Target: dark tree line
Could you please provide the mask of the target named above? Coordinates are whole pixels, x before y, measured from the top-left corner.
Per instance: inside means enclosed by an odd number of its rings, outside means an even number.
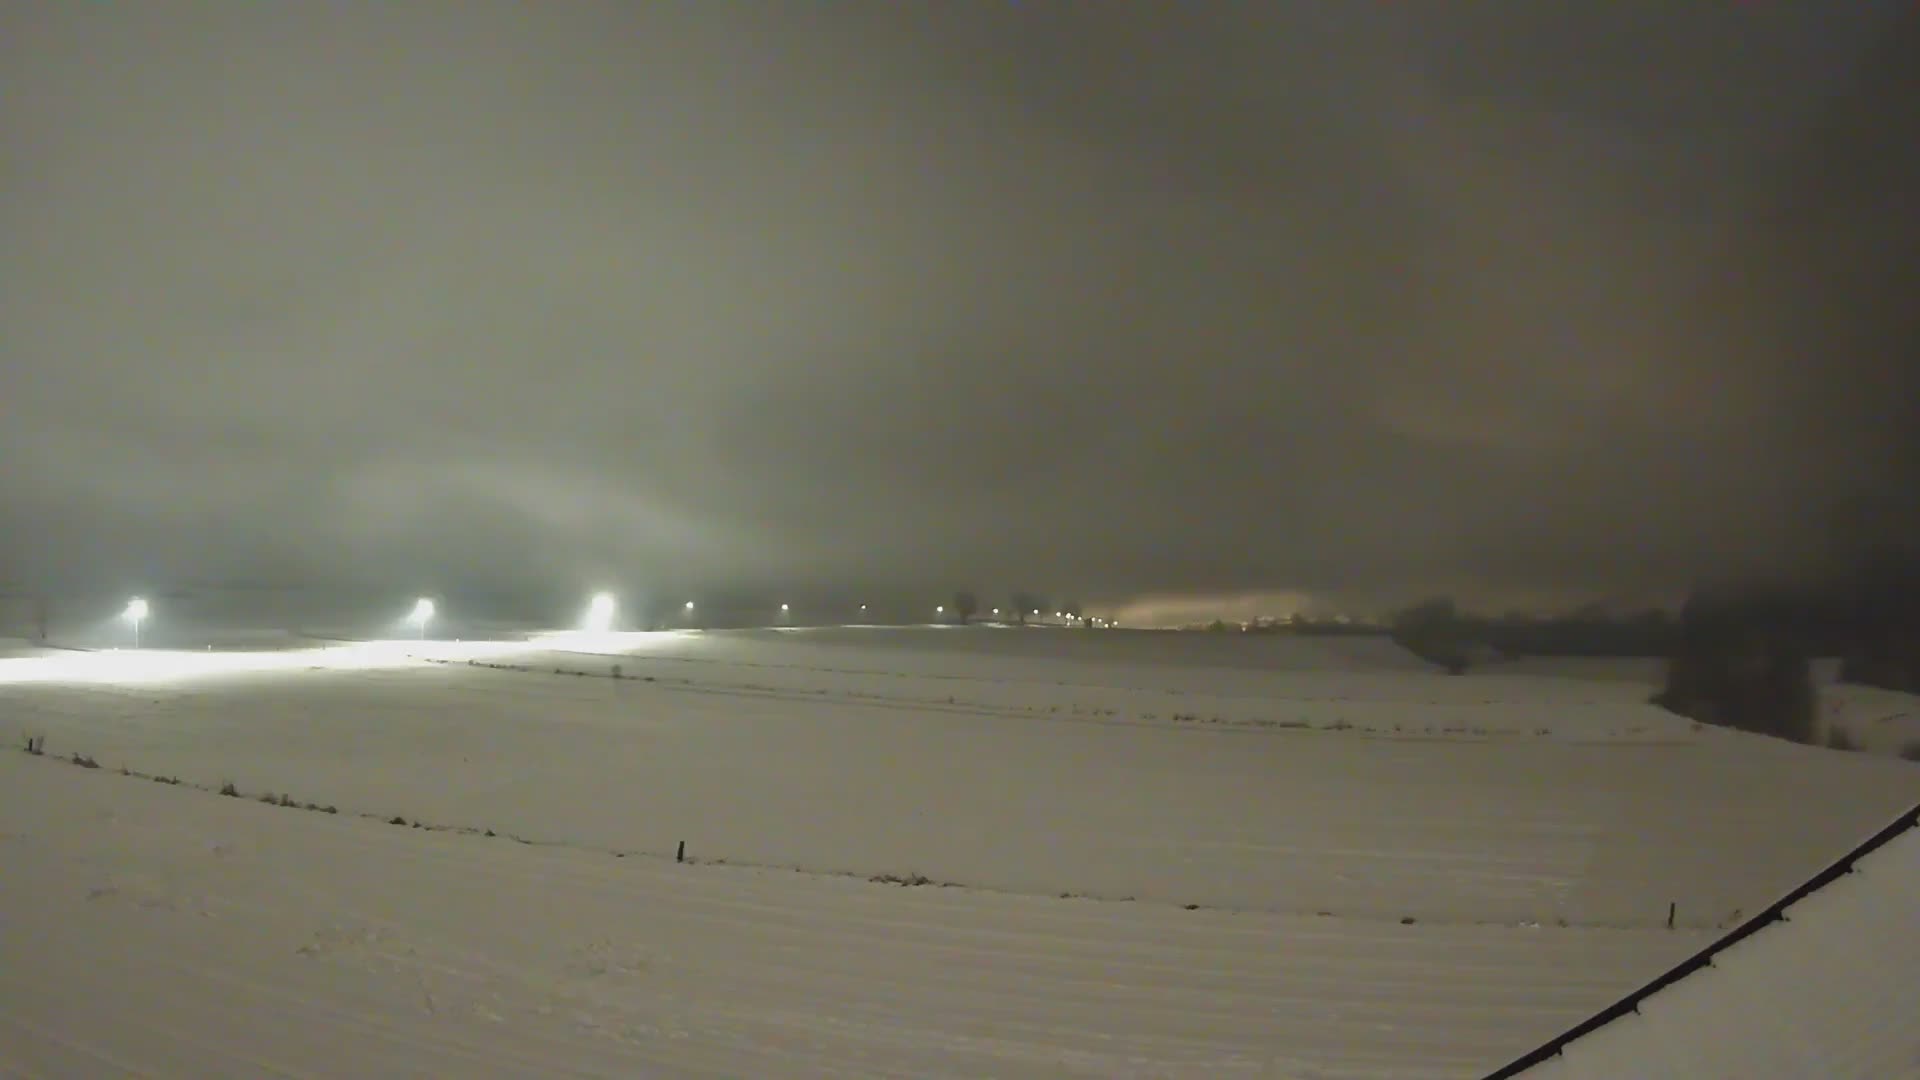
[[[1617,619],[1597,607],[1558,618],[1486,617],[1461,613],[1448,598],[1436,598],[1409,608],[1393,620],[1391,635],[1403,647],[1451,673],[1461,673],[1478,664],[1526,655],[1667,657],[1667,677],[1652,701],[1695,720],[1806,742],[1815,740],[1817,712],[1811,662],[1814,657],[1839,657],[1841,680],[1920,694],[1920,553],[1886,549],[1840,572],[1795,582],[1739,581],[1697,587],[1676,617],[1655,611]]]
[[[1843,572],[1799,584],[1735,584],[1697,590],[1681,613],[1679,638],[1669,666],[1668,681],[1654,701],[1695,719],[1802,741],[1814,740],[1816,704],[1809,659],[1820,655],[1841,658],[1841,680],[1920,693],[1920,556],[1884,549]]]

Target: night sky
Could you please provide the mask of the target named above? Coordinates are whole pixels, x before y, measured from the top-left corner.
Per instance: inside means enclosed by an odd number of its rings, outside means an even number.
[[[1276,593],[1347,603],[1447,590],[1468,600],[1660,594],[1729,567],[1806,568],[1915,527],[1915,231],[1915,111],[1899,80],[1920,34],[1910,3],[1589,3],[89,4],[6,0],[0,32],[0,582],[145,588],[193,579],[566,592],[610,582],[683,590],[804,587],[816,593],[1027,588],[1099,602]]]

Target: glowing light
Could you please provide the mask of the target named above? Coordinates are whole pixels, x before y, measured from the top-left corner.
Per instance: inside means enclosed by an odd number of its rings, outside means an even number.
[[[537,641],[426,643],[404,640],[364,642],[316,648],[219,652],[210,650],[166,650],[67,652],[43,656],[0,658],[0,685],[43,683],[111,685],[164,683],[224,676],[385,669],[508,657],[550,649],[552,645]]]
[[[943,614],[945,610],[944,605],[940,605],[936,607],[936,614]]]
[[[684,607],[685,611],[693,611],[695,608],[695,602],[690,600],[685,602]]]
[[[607,633],[612,628],[618,603],[612,594],[605,592],[595,594],[590,600],[583,626],[588,632]]]
[[[139,597],[134,597],[129,601],[123,616],[131,623],[135,649],[139,648],[141,643],[141,624],[148,616],[150,609],[146,599]]]
[[[786,612],[790,611],[790,605],[786,603],[781,603],[781,611]]]
[[[425,639],[427,626],[434,616],[436,608],[433,599],[422,597],[417,599],[409,615],[408,621],[415,625],[416,631],[416,636],[421,639]]]

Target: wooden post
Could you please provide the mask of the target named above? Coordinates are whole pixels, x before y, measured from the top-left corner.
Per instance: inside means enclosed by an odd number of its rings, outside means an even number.
[[[682,839],[678,844],[676,855],[676,863],[683,863],[685,860],[686,842]]]
[[[1675,914],[1677,907],[1677,902],[1670,902],[1667,923],[1667,928],[1670,930],[1674,928],[1675,922]]]

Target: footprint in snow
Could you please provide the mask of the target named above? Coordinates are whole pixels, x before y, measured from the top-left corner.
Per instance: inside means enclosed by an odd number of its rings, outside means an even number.
[[[378,943],[384,936],[379,930],[373,928],[329,926],[315,931],[311,940],[296,949],[297,955],[314,956],[361,950]]]
[[[176,902],[164,889],[153,883],[128,878],[111,880],[88,890],[87,899],[91,902],[115,901],[125,903],[145,910],[173,910]]]
[[[644,973],[650,965],[651,953],[641,946],[620,944],[605,940],[596,940],[574,948],[570,952],[566,970],[575,977],[594,979],[628,977]]]

